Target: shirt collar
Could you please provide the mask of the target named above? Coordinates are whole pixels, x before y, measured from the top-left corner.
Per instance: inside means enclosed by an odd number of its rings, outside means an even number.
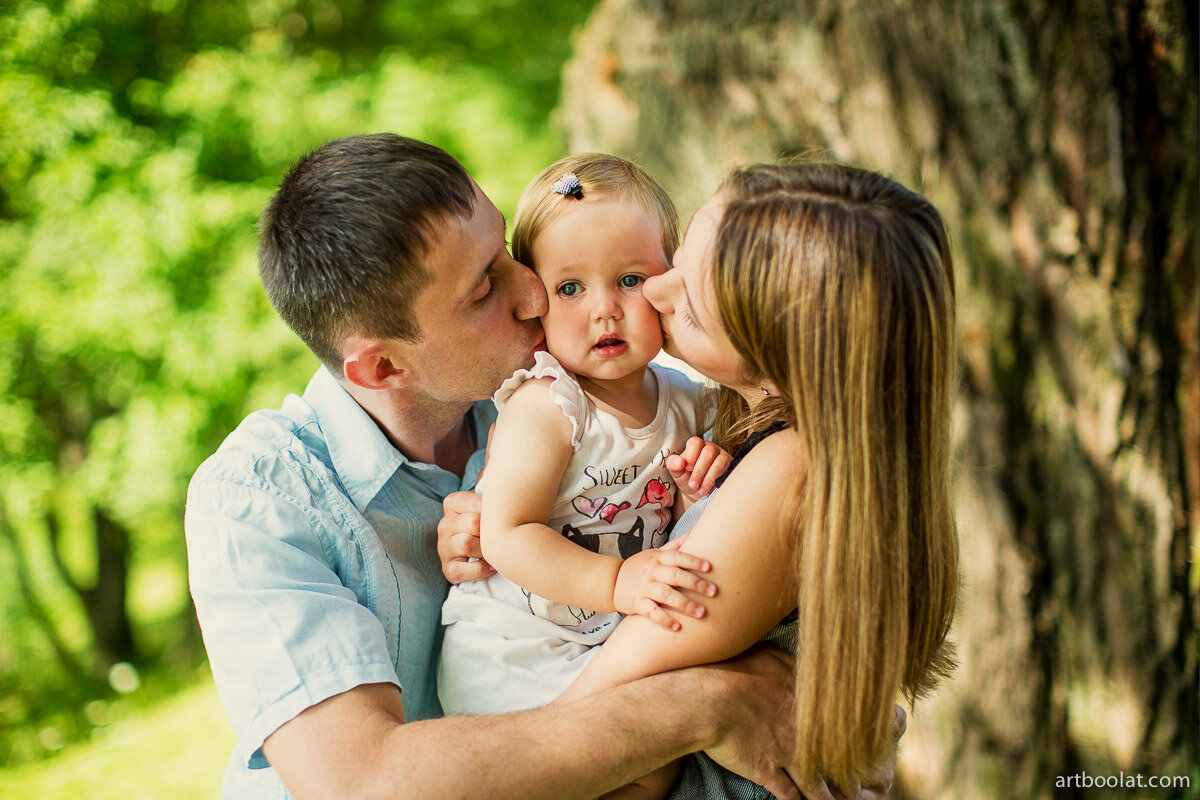
[[[409,461],[387,438],[375,422],[325,367],[320,366],[310,381],[304,393],[304,399],[314,411],[335,470],[345,490],[361,513],[401,465]]]
[[[358,509],[362,513],[397,470],[406,465],[411,469],[443,472],[439,466],[410,460],[390,442],[375,422],[325,367],[320,366],[305,389],[304,398],[314,412],[327,446],[333,466],[345,490]],[[475,404],[473,418],[476,440],[481,446],[486,441],[488,425],[495,420],[495,413],[490,401]]]

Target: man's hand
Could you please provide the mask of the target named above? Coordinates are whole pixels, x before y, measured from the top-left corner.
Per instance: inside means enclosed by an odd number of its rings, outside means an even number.
[[[483,559],[480,541],[480,513],[482,501],[481,495],[468,491],[459,491],[447,495],[443,502],[443,516],[437,527],[437,549],[443,572],[448,581],[454,584],[481,579],[494,574],[495,570]]]
[[[725,473],[732,458],[730,454],[715,444],[704,440],[699,437],[690,437],[682,453],[668,456],[665,463],[680,491],[693,501],[711,493],[715,486],[715,481]]]
[[[623,562],[618,572],[613,597],[615,608],[623,614],[641,614],[667,630],[678,631],[682,627],[676,615],[680,614],[699,619],[705,614],[705,606],[687,597],[680,589],[685,589],[708,598],[716,595],[717,586],[699,575],[711,570],[710,562],[680,551],[681,539],[660,548],[641,551]]]
[[[886,756],[862,777],[859,785],[845,789],[820,781],[814,784],[801,786],[803,797],[807,800],[885,800],[894,780],[894,770],[899,742],[906,729],[907,715],[903,708],[897,705],[894,709],[893,734],[893,746]]]
[[[705,752],[722,767],[761,785],[781,800],[800,800],[801,794],[793,775],[797,772],[791,767],[795,752],[794,659],[776,648],[760,647],[729,661],[695,669],[701,677],[701,691],[708,695],[702,700],[722,716],[717,741],[705,747]]]

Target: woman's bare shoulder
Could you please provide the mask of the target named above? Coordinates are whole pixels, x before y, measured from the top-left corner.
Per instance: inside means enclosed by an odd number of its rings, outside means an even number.
[[[761,485],[774,486],[791,484],[805,464],[803,444],[797,430],[786,428],[768,436],[752,448],[730,474],[721,490],[732,489],[735,493],[745,487]]]

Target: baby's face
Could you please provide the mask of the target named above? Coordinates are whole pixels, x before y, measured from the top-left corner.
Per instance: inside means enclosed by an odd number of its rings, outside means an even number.
[[[548,224],[531,243],[532,258],[549,297],[548,312],[542,319],[548,350],[572,373],[597,380],[618,380],[639,371],[660,352],[663,337],[657,312],[642,295],[642,286],[647,278],[664,273],[668,267],[663,251],[661,231],[656,216],[628,201],[593,194],[573,203],[571,208]]]

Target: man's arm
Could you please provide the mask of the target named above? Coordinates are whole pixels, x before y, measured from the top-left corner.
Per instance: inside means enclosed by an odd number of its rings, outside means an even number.
[[[653,676],[568,703],[516,714],[405,722],[400,692],[389,684],[363,685],[313,706],[279,728],[264,742],[264,754],[298,800],[305,798],[376,797],[429,799],[486,795],[496,798],[589,798],[622,785],[686,753],[704,749],[725,766],[756,781],[784,800],[801,797],[786,771],[794,740],[790,662],[785,657],[766,651],[742,657],[725,668],[704,667]]]

